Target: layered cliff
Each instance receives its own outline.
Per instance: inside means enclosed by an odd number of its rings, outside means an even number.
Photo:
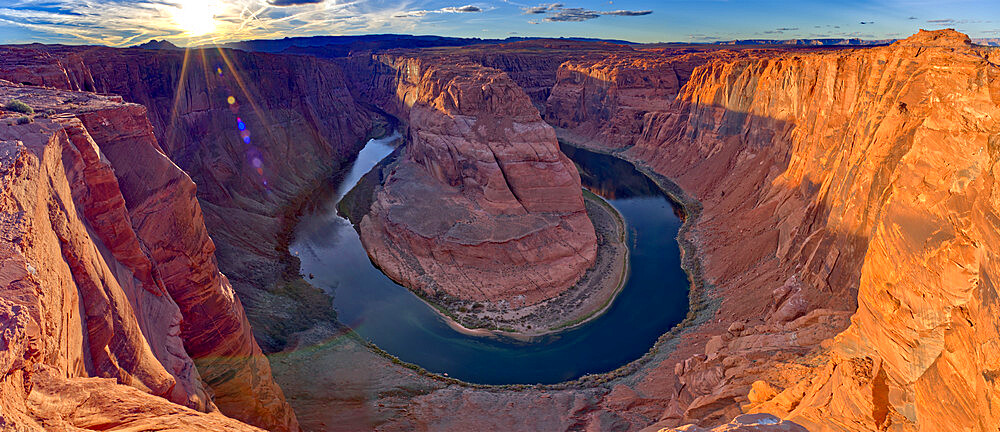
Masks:
[[[73,400],[52,400],[51,392],[63,389],[83,395],[106,391],[128,399],[129,392],[113,385],[122,384],[202,412],[216,411],[217,395],[233,395],[222,399],[229,414],[274,430],[298,430],[295,418],[270,376],[269,366],[255,343],[238,299],[215,263],[214,246],[203,224],[193,182],[161,152],[142,106],[124,103],[118,98],[16,85],[3,81],[0,98],[21,100],[44,114],[27,123],[7,114],[0,128],[3,145],[3,278],[4,352],[3,375],[5,421],[16,426],[52,428],[50,416],[78,427],[94,419],[54,413],[72,409]],[[176,422],[253,429],[218,415],[203,417],[156,398],[139,398],[128,402],[177,417]],[[109,408],[105,422],[126,426],[137,420],[124,411]],[[213,378],[215,374],[234,376],[224,381]],[[104,381],[86,381],[86,377],[112,378]]]
[[[995,52],[969,44],[968,38],[953,31],[924,32],[888,47],[843,51],[714,62],[696,70],[674,106],[649,116],[641,139],[627,154],[674,178],[702,199],[709,218],[734,218],[733,211],[771,230],[744,226],[745,245],[760,245],[761,258],[776,259],[774,274],[788,280],[774,285],[776,294],[801,296],[793,315],[829,308],[854,311],[850,326],[809,361],[792,361],[764,374],[750,393],[748,409],[775,413],[817,430],[987,430],[996,418],[992,352],[998,324],[989,310],[994,309],[992,243],[998,230],[992,199],[998,107]],[[724,339],[706,350],[721,356],[737,347]],[[750,261],[745,268],[755,271],[770,264]],[[776,303],[768,319],[785,314]],[[718,234],[704,233],[705,242]]]
[[[357,153],[370,133],[385,133],[382,118],[354,100],[342,70],[336,64],[310,57],[251,53],[234,50],[157,50],[33,45],[1,48],[0,77],[35,84],[121,95],[126,101],[146,105],[153,130],[165,153],[198,184],[197,192],[207,226],[216,245],[220,268],[232,277],[233,286],[241,296],[257,337],[268,352],[282,349],[294,333],[335,320],[328,298],[299,279],[297,266],[284,249],[296,213],[311,192],[338,171]]]
[[[561,64],[555,74],[555,81],[545,101],[545,119],[575,143],[615,150],[632,145],[644,128],[644,118],[647,113],[666,110],[673,102],[694,69],[711,59],[731,57],[736,53],[729,51],[667,49],[658,49],[593,55],[567,61]]]
[[[593,263],[596,256],[596,236],[583,204],[579,176],[571,162],[559,150],[553,129],[543,122],[527,96],[504,72],[454,57],[380,55],[359,66],[369,78],[367,97],[408,125],[407,145],[375,195],[369,213],[359,223],[359,233],[369,255],[387,275],[407,286],[433,296],[444,295],[462,299],[523,306],[554,297],[574,284]]]
[[[476,45],[459,49],[448,50],[450,55],[461,56],[484,66],[504,71],[529,97],[534,105],[544,117],[547,107],[546,102],[557,81],[557,72],[565,62],[582,61],[589,59],[602,58],[613,53],[637,53],[628,46],[602,42],[540,39],[493,45]]]

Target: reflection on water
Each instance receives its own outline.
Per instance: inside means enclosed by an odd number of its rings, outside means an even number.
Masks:
[[[660,336],[686,317],[688,280],[680,265],[679,250],[675,237],[681,224],[671,205],[650,180],[634,170],[629,164],[609,156],[578,150],[564,149],[581,169],[585,186],[607,198],[620,211],[629,227],[631,265],[629,281],[606,313],[587,324],[531,343],[463,335],[451,329],[436,312],[405,288],[394,283],[371,264],[356,233],[348,222],[336,214],[335,203],[368,170],[393,150],[386,140],[371,140],[338,190],[328,194],[311,214],[305,216],[296,230],[296,240],[290,249],[301,259],[303,273],[314,275],[313,284],[331,293],[340,319],[383,349],[405,361],[470,382],[493,384],[520,383],[553,383],[576,378],[585,374],[610,371],[643,355]]]

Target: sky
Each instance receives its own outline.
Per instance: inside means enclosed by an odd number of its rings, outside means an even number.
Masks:
[[[501,38],[516,36],[561,37],[585,37],[628,40],[638,42],[705,42],[740,39],[847,38],[880,39],[904,38],[920,29],[956,28],[975,38],[1000,38],[1000,1],[994,0],[661,0],[569,0],[559,3],[539,3],[523,0],[81,0],[0,0],[0,43],[53,43],[128,46],[163,38],[181,46],[252,39],[271,39],[289,36],[348,35],[379,33],[427,34],[462,37]]]

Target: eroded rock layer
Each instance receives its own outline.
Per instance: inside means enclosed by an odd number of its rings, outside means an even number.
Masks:
[[[54,427],[46,421],[54,401],[33,405],[33,376],[37,372],[46,376],[46,386],[75,386],[74,378],[101,377],[200,411],[216,411],[213,394],[236,390],[243,393],[243,403],[232,414],[274,430],[298,430],[295,418],[270,376],[269,366],[256,345],[238,299],[215,263],[214,247],[202,220],[193,182],[160,151],[143,106],[123,103],[121,98],[30,87],[1,82],[0,99],[18,99],[47,114],[26,123],[7,115],[0,124],[3,184],[2,293],[0,304],[5,329],[2,374],[4,421],[13,427]],[[227,382],[239,389],[205,387],[206,374],[225,373],[238,377]],[[197,422],[237,425],[248,430],[253,428],[215,415]],[[124,412],[107,418],[109,424],[129,422]],[[165,400],[154,398],[134,403],[152,409],[155,401],[169,406]],[[83,392],[99,392],[103,385],[86,385]]]
[[[206,224],[216,245],[220,269],[232,276],[232,284],[241,297],[260,343],[268,352],[283,349],[295,333],[335,319],[327,297],[298,278],[298,269],[286,254],[287,230],[312,190],[339,171],[362,146],[369,132],[378,133],[382,118],[354,101],[342,70],[333,63],[310,57],[250,53],[234,50],[159,50],[29,45],[0,48],[0,78],[40,85],[121,95],[126,101],[146,106],[154,132],[164,152],[198,184],[197,192]],[[303,301],[317,306],[306,311],[299,306]]]
[[[370,212],[359,223],[360,236],[370,256],[389,276],[407,286],[430,295],[446,295],[466,300],[502,302],[515,306],[526,305],[554,297],[577,281],[596,259],[596,236],[583,204],[579,176],[571,162],[559,150],[553,129],[543,122],[527,96],[504,72],[456,58],[416,57],[385,55],[372,59],[372,96],[385,110],[404,120],[409,131],[405,150],[376,193]]]
[[[631,146],[642,132],[646,113],[666,110],[673,102],[694,69],[710,59],[730,57],[735,53],[727,51],[644,50],[592,56],[569,60],[561,64],[555,75],[556,80],[545,102],[546,121],[557,128],[563,129],[562,133],[578,144],[593,144],[610,150]]]
[[[776,307],[770,317],[794,316],[820,307],[856,308],[849,328],[826,345],[819,364],[795,361],[764,375],[777,389],[764,382],[753,385],[747,408],[782,415],[815,430],[987,430],[997,416],[994,403],[999,392],[986,372],[996,369],[992,353],[997,328],[991,282],[997,227],[992,187],[1000,96],[994,52],[970,44],[967,37],[952,31],[920,32],[889,47],[761,58],[749,57],[711,63],[695,71],[674,107],[650,116],[642,138],[627,154],[678,180],[682,186],[702,197],[708,218],[723,217],[726,206],[734,206],[763,226],[745,226],[747,244],[760,244],[763,257],[776,257],[777,274],[789,277],[774,297],[802,296],[797,305]],[[733,343],[709,344],[723,358]],[[763,265],[739,259],[754,269]]]

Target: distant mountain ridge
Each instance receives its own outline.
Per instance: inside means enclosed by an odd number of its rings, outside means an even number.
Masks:
[[[158,40],[154,39],[147,42],[133,46],[134,48],[138,48],[156,50],[178,50],[183,49],[166,40]]]
[[[525,37],[511,37],[503,39],[464,38],[426,35],[382,34],[375,35],[290,37],[279,39],[242,41],[198,46],[198,48],[220,47],[238,49],[251,52],[280,53],[313,55],[319,57],[344,57],[353,52],[406,48],[455,47],[484,44],[495,44],[555,38]],[[635,45],[636,43],[623,40],[569,37],[557,39],[560,40],[605,42],[623,45]]]
[[[548,39],[589,42],[602,42],[623,45],[645,45],[625,40],[576,37],[549,38],[539,37],[510,37],[502,39],[465,38],[427,35],[383,34],[370,35],[291,37],[279,39],[253,40],[203,45],[196,48],[223,47],[253,52],[280,53],[310,55],[321,57],[345,57],[354,52],[406,48],[456,47],[483,44],[496,44]],[[899,39],[819,38],[815,39],[745,39],[713,42],[705,45],[760,46],[770,45],[785,46],[876,46],[892,44]],[[183,49],[166,40],[152,40],[132,47],[155,50],[176,50]],[[988,46],[1000,46],[1000,38],[972,38],[973,43]]]
[[[723,41],[715,42],[716,45],[782,45],[805,46],[866,46],[889,45],[898,39],[867,40],[858,38],[822,38],[820,39],[754,39]]]

